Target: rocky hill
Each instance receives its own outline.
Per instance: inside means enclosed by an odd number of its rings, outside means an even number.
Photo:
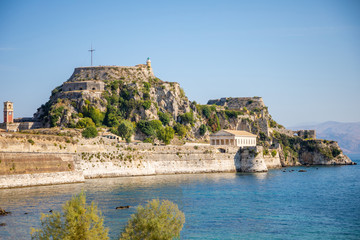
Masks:
[[[327,139],[332,139],[338,142],[340,146],[344,151],[345,153],[350,154],[360,154],[360,122],[346,123],[330,121],[329,122],[319,123],[320,124],[307,125],[291,127],[291,129],[315,129],[317,133],[318,138]]]
[[[83,128],[92,124],[98,127],[106,127],[114,133],[118,135],[118,128],[122,123],[127,122],[134,127],[133,139],[154,143],[160,140],[166,143],[170,142],[175,131],[176,139],[183,141],[208,141],[211,133],[223,129],[246,130],[258,136],[257,143],[264,148],[264,155],[268,155],[272,152],[277,152],[283,166],[304,164],[349,163],[349,159],[343,155],[341,150],[335,142],[323,140],[315,140],[315,135],[309,132],[299,134],[286,129],[273,120],[261,97],[231,98],[223,98],[209,101],[205,106],[189,101],[179,83],[163,81],[155,77],[149,63],[130,67],[106,66],[76,68],[69,80],[53,90],[49,101],[38,109],[34,116],[47,127],[57,126],[71,128]]]

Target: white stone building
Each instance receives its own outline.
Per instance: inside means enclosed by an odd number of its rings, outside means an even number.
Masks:
[[[246,131],[230,130],[221,130],[217,132],[210,135],[210,144],[213,145],[228,145],[240,147],[255,146],[256,146],[256,138],[257,136],[251,133]]]

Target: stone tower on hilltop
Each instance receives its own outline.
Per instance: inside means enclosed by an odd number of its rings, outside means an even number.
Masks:
[[[7,102],[4,102],[4,123],[12,123],[14,122],[13,117],[13,103],[9,101],[5,101]]]

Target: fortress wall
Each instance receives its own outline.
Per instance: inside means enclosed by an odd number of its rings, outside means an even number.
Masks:
[[[265,107],[265,105],[262,98],[260,97],[240,97],[236,98],[224,98],[212,100],[209,100],[207,104],[210,105],[216,104],[215,105],[227,107],[232,110],[239,110],[245,107],[250,110],[257,108],[261,109],[261,108]]]
[[[10,138],[0,142],[1,151],[0,156],[0,179],[8,179],[0,187],[9,187],[76,182],[83,181],[84,178],[114,177],[165,174],[200,173],[248,171],[253,172],[266,171],[267,167],[272,168],[278,166],[274,158],[267,158],[262,155],[262,150],[255,156],[256,152],[248,149],[243,151],[241,161],[239,148],[230,146],[214,146],[201,144],[183,145],[154,146],[146,143],[119,143],[115,140],[100,137],[89,140],[82,139],[76,144],[68,143],[60,137],[57,142],[53,140],[58,138],[46,140],[46,136],[39,135],[37,139],[31,136],[35,143],[31,144],[24,138]]]
[[[117,66],[105,66],[83,67],[75,68],[73,74],[67,82],[74,82],[93,79],[98,80],[113,80],[117,79],[126,80],[132,81],[140,79],[144,80],[155,77],[153,73],[151,68],[149,68],[145,65],[138,65],[133,67]]]
[[[316,130],[292,130],[286,129],[274,128],[274,130],[282,134],[284,134],[288,136],[293,137],[297,135],[298,136],[304,139],[309,138],[316,139]]]
[[[84,90],[95,91],[104,91],[104,82],[98,81],[79,81],[75,82],[65,82],[62,87],[62,89],[64,92],[69,91],[80,91]]]
[[[76,154],[47,153],[16,152],[0,152],[0,188],[24,187],[28,186],[45,185],[60,184],[67,183],[84,182],[84,174],[80,171],[76,170],[75,160]]]
[[[176,152],[172,151],[164,152],[159,149],[157,149],[151,153],[144,151],[127,152],[122,155],[114,158],[101,155],[96,156],[95,154],[83,159],[78,162],[86,178],[125,176],[149,175],[162,174],[200,173],[221,172],[236,172],[236,162],[239,161],[236,148],[221,154],[217,149],[216,152],[212,152],[207,148],[206,150],[196,151],[188,151],[185,149]]]
[[[74,171],[75,168],[74,160],[75,154],[64,154],[54,153],[56,154],[45,153],[17,152],[19,153],[11,152],[0,152],[0,175],[14,175],[18,174],[41,173],[61,172]]]
[[[85,181],[82,172],[76,171],[70,172],[63,172],[41,173],[29,174],[7,175],[0,175],[0,189],[5,188],[25,187],[43,185],[53,185],[57,184],[76,183],[83,182]]]

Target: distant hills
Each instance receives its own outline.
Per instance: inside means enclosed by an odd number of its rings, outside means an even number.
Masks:
[[[312,124],[297,126],[289,127],[293,130],[304,129],[316,129],[317,138],[322,139],[334,140],[338,142],[343,151],[347,154],[360,154],[360,122],[346,123],[330,121],[324,123],[316,124]]]

